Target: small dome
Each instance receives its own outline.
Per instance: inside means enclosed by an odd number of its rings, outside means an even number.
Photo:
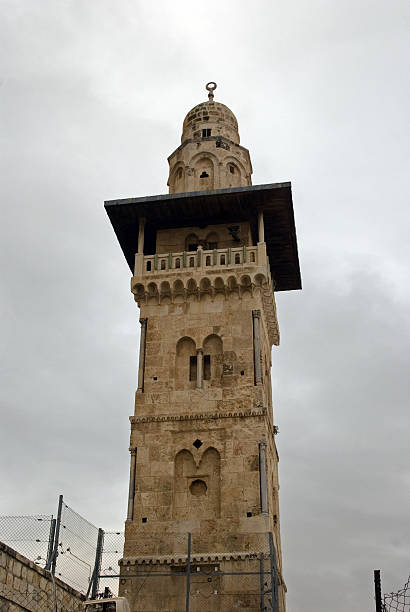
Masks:
[[[240,140],[238,130],[238,123],[236,117],[228,107],[221,103],[211,100],[199,104],[189,111],[184,120],[181,141],[183,143],[189,139],[198,139],[209,136],[224,136],[235,143],[239,144]],[[209,132],[202,132],[207,129]]]

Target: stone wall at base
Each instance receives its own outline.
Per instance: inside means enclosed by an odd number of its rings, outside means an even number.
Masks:
[[[0,541],[0,612],[18,612],[22,611],[35,612],[51,612],[54,608],[53,582],[50,573],[37,565]],[[55,595],[57,602],[57,610],[64,612],[81,612],[85,596],[60,580],[55,578]]]

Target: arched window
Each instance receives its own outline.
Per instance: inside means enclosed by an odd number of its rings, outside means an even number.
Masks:
[[[184,337],[179,340],[176,347],[175,378],[176,390],[186,389],[191,387],[190,382],[196,381],[197,357],[195,343],[192,338]]]
[[[192,233],[187,236],[185,240],[185,250],[188,251],[196,251],[198,247],[199,243],[199,239],[197,235]]]
[[[203,376],[204,380],[208,380],[215,379],[222,375],[222,369],[223,344],[221,339],[217,334],[212,334],[204,340],[203,347]]]
[[[235,264],[239,264],[241,263],[240,254],[241,253],[236,253],[235,256]]]
[[[206,240],[206,249],[209,250],[213,250],[218,248],[218,244],[219,238],[217,233],[215,232],[211,232],[207,235]]]
[[[180,268],[180,260],[178,257],[175,261],[175,268]]]
[[[213,162],[210,158],[206,157],[202,157],[196,161],[194,167],[195,185],[195,189],[203,190],[212,189],[214,188],[214,166]]]

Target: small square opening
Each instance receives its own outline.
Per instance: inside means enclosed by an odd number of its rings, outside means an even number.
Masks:
[[[247,517],[249,517],[247,518],[252,517],[252,512],[247,512]]]
[[[142,523],[147,523],[147,517],[142,517]]]
[[[203,442],[201,440],[197,439],[193,442],[193,446],[198,449],[203,445]]]

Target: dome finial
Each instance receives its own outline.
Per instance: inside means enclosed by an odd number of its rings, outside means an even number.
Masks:
[[[218,85],[214,82],[209,82],[206,84],[206,88],[208,91],[208,97],[210,101],[213,101],[214,97],[214,93],[213,93],[217,86]]]

